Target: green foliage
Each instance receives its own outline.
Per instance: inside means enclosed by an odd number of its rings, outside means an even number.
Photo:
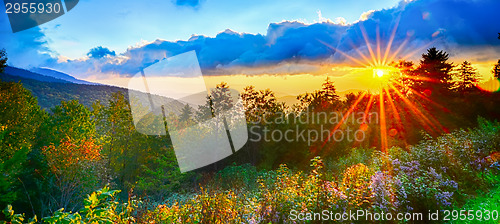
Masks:
[[[42,218],[42,222],[51,224],[56,223],[78,224],[91,223],[109,223],[107,224],[116,223],[133,223],[137,220],[133,216],[134,211],[137,209],[140,202],[134,199],[129,199],[129,201],[125,203],[121,203],[116,200],[116,194],[120,191],[116,190],[110,190],[107,186],[102,189],[94,192],[87,197],[84,202],[84,207],[79,211],[74,213],[70,212],[65,212],[64,209],[60,209],[51,216]],[[12,206],[8,205],[6,209],[3,211],[10,223],[29,224],[36,223],[36,217],[25,222],[24,221],[24,214],[14,214]]]
[[[19,190],[21,184],[18,178],[19,178],[22,172],[22,166],[26,159],[27,151],[25,147],[16,151],[12,157],[4,161],[0,160],[0,206],[4,206],[13,202],[16,201],[21,193]]]
[[[10,83],[0,82],[0,112],[1,110],[0,120],[0,206],[6,206],[7,203],[11,203],[18,199],[21,189],[21,183],[19,179],[27,159],[27,155],[35,141],[35,134],[38,127],[46,116],[37,104],[37,100],[33,97],[29,91],[23,88],[21,84],[17,83]]]
[[[4,160],[9,158],[14,154],[16,150],[23,147],[30,148],[35,140],[35,133],[41,121],[43,121],[45,115],[37,104],[37,101],[28,90],[24,89],[20,83],[12,83],[0,82],[0,109],[2,112],[2,116],[0,116],[0,128],[1,132],[0,147],[0,160]]]
[[[42,125],[39,131],[39,146],[47,146],[51,144],[58,144],[64,139],[68,138],[77,143],[87,139],[96,138],[96,121],[94,118],[94,114],[86,107],[78,102],[78,100],[73,100],[66,102],[64,101],[59,105],[51,109],[51,113]]]
[[[484,147],[498,140],[499,123],[480,120],[481,127],[467,131],[457,131],[436,139],[429,139],[411,148],[408,152],[399,148],[391,148],[387,154],[371,150],[356,149],[350,156],[339,160],[340,165],[332,167],[336,169],[343,167],[341,171],[334,171],[331,166],[326,166],[320,157],[314,157],[310,162],[310,172],[289,169],[286,165],[281,165],[278,169],[259,173],[255,181],[257,171],[249,165],[231,166],[219,172],[213,180],[221,184],[207,184],[189,198],[181,199],[173,194],[174,200],[168,204],[158,204],[146,210],[139,209],[137,201],[131,200],[127,203],[119,203],[114,199],[118,191],[110,191],[107,187],[88,196],[83,209],[75,213],[59,210],[54,215],[44,218],[42,222],[53,223],[123,223],[136,221],[148,223],[291,223],[290,213],[292,209],[298,212],[319,212],[326,210],[337,212],[362,209],[372,212],[422,212],[425,218],[428,210],[460,208],[498,210],[498,193],[495,189],[487,195],[474,199],[476,189],[467,188],[459,175],[452,175],[451,169],[463,167],[465,163],[470,163],[467,171],[479,177],[473,183],[477,186],[485,186],[498,185],[498,172],[493,165],[474,169],[475,154],[468,154],[465,159],[454,154],[468,153],[456,146],[463,136],[473,140],[469,143],[474,152],[497,152],[498,145],[494,145],[489,148]],[[450,153],[443,156],[435,151],[441,148],[449,149]],[[340,179],[330,176],[330,172],[341,172]],[[252,181],[257,184],[257,188],[249,187]],[[11,212],[9,217],[22,217]],[[469,201],[462,201],[460,197],[465,197]],[[485,129],[492,133],[484,134]]]
[[[27,220],[25,223],[24,219],[25,221],[25,215],[23,214],[15,214],[14,210],[13,210],[11,205],[8,205],[2,212],[6,218],[7,221],[0,221],[0,224],[33,224],[37,223],[37,219],[36,216]]]
[[[217,189],[228,190],[246,190],[251,191],[257,189],[257,183],[256,181],[259,173],[254,165],[248,164],[238,165],[234,164],[224,168],[216,174],[210,184],[213,188]]]
[[[136,185],[135,186],[135,191],[141,195],[145,195],[153,199],[158,201],[162,198],[168,197],[175,193],[185,193],[191,191],[192,186],[185,184],[187,183],[194,182],[193,179],[198,179],[198,175],[192,172],[188,173],[181,173],[178,167],[173,149],[169,147],[165,152],[156,156],[153,161],[143,165],[143,174],[139,177]]]
[[[481,211],[482,218],[480,219],[481,223],[496,224],[498,223],[498,220],[494,220],[490,217],[489,220],[486,220],[486,211],[500,211],[500,187],[498,185],[490,191],[470,200],[462,207],[456,207],[453,209],[460,210],[471,211],[469,210],[475,211],[474,216],[477,211]],[[475,220],[466,220],[461,223],[475,223],[479,222],[477,217]],[[478,217],[480,216],[475,216]]]

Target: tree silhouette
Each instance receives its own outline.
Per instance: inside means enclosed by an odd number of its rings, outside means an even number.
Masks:
[[[0,50],[0,73],[3,73],[4,72],[4,68],[8,65],[6,64],[8,59],[7,57],[7,54],[5,49],[1,49],[3,50]]]
[[[246,116],[248,121],[254,121],[261,120],[262,116],[270,116],[277,113],[283,109],[284,105],[283,103],[279,103],[275,95],[270,89],[262,90],[256,90],[254,86],[248,86],[244,88],[244,91],[241,96],[243,101],[243,105],[245,106],[246,110]]]
[[[454,89],[460,93],[470,92],[470,91],[474,90],[476,86],[479,81],[479,77],[476,70],[468,61],[464,61],[460,66],[458,69],[458,74],[455,76],[459,79],[458,80],[455,84],[455,85]]]
[[[497,64],[495,64],[492,70],[492,72],[495,78],[500,79],[500,60],[498,60]]]
[[[332,81],[330,81],[328,77],[327,77],[325,81],[322,85],[322,89],[323,95],[326,101],[331,102],[333,102],[339,99],[339,97],[336,92],[336,89]]]
[[[441,50],[438,50],[434,47],[427,50],[427,53],[423,54],[420,64],[416,70],[416,75],[420,77],[418,81],[416,81],[415,85],[415,89],[422,92],[439,93],[447,93],[453,87],[453,83],[452,76],[451,72],[454,66],[452,63],[447,62],[449,58],[449,54]]]

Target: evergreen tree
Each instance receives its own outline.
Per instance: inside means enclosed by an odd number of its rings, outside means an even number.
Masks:
[[[470,91],[474,90],[479,81],[479,77],[477,73],[475,68],[467,61],[464,61],[460,66],[458,70],[457,79],[458,79],[455,85],[454,89],[460,93],[470,92]]]
[[[339,98],[339,97],[336,92],[336,89],[332,81],[330,81],[328,77],[327,77],[325,81],[322,85],[322,90],[324,99],[329,102],[332,103],[338,100]]]
[[[428,49],[426,53],[422,55],[422,59],[416,71],[418,81],[415,82],[415,90],[422,92],[428,92],[431,94],[444,94],[449,92],[453,87],[452,72],[454,65],[448,62],[449,54],[441,50],[437,50],[434,46],[433,48]]]
[[[181,115],[180,113],[179,120],[182,122],[188,122],[193,119],[192,118],[193,112],[191,106],[188,105],[190,104],[186,104],[181,110]]]

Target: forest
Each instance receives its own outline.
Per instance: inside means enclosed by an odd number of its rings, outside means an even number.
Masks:
[[[317,223],[319,216],[341,223],[420,223],[434,220],[429,214],[438,211],[439,223],[474,222],[498,223],[500,208],[500,94],[497,89],[479,88],[480,76],[472,64],[466,61],[460,64],[450,63],[448,52],[431,47],[422,54],[420,61],[397,61],[390,64],[395,70],[378,93],[362,92],[338,96],[334,82],[329,78],[315,91],[297,96],[299,103],[291,106],[278,101],[272,90],[247,86],[241,94],[250,140],[234,154],[218,162],[193,171],[181,173],[169,135],[143,135],[136,130],[128,96],[117,90],[104,102],[98,100],[83,104],[77,99],[63,101],[49,109],[42,109],[39,98],[18,81],[4,80],[0,81],[0,208],[4,209],[0,217],[0,223]],[[230,86],[222,82],[207,98],[206,105],[195,108],[185,105],[176,117],[179,127],[206,119],[219,95],[226,93]],[[285,139],[288,130],[309,133],[308,138]],[[342,214],[361,210],[366,214],[350,221]],[[500,61],[491,69],[495,79],[500,79]],[[1,55],[3,69],[8,58],[4,50]],[[349,130],[352,138],[335,136]],[[381,212],[385,215],[376,219],[367,215]]]

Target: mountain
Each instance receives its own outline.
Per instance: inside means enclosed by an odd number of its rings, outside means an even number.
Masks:
[[[61,101],[77,100],[82,104],[90,108],[94,102],[99,101],[104,105],[108,105],[113,93],[120,92],[128,99],[128,89],[119,87],[104,85],[94,85],[78,84],[55,78],[41,75],[21,69],[10,67],[6,67],[4,73],[0,73],[0,81],[7,82],[19,82],[27,89],[31,91],[34,96],[38,98],[38,103],[43,109],[47,110],[61,104]],[[173,99],[159,99],[159,96],[152,95],[155,100],[169,101],[170,111],[178,111],[185,105],[179,102],[171,102]]]
[[[15,76],[22,78],[30,79],[44,82],[57,83],[69,83],[71,82],[65,80],[36,73],[23,69],[7,66],[5,69],[4,73],[8,75]]]
[[[53,81],[60,79],[53,78],[41,81],[39,76],[31,76],[37,79],[28,78],[21,76],[17,72],[16,76],[4,73],[0,73],[0,80],[6,82],[19,82],[27,89],[31,91],[34,96],[38,98],[38,104],[44,109],[49,109],[57,105],[60,105],[61,101],[67,101],[75,99],[86,106],[91,107],[94,102],[98,100],[106,105],[111,98],[112,93],[117,92],[121,92],[126,96],[128,96],[127,89],[118,87],[99,85],[88,85],[72,83],[64,80],[58,81]],[[17,70],[22,72],[24,74],[22,70]]]
[[[297,96],[287,95],[288,96],[283,96],[276,99],[281,102],[285,102],[285,104],[291,107],[292,106],[297,103],[299,103],[299,100],[297,100]]]
[[[101,85],[99,84],[77,79],[76,78],[65,73],[60,72],[52,69],[46,68],[35,68],[31,69],[32,72],[47,76],[48,76],[67,81],[74,83],[80,84],[97,85]]]

